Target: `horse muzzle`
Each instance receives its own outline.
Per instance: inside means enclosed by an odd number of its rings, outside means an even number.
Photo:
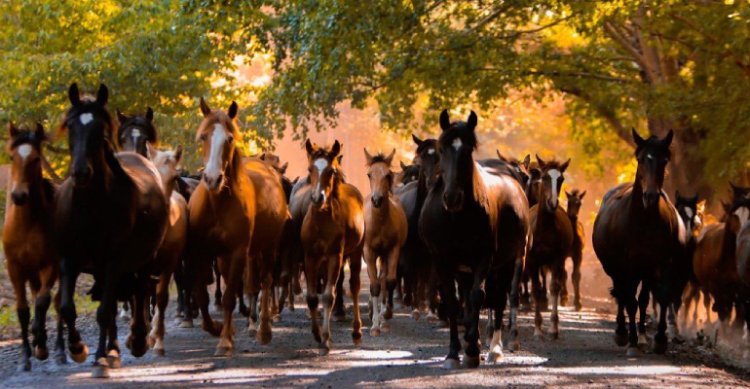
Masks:
[[[315,192],[311,194],[311,200],[313,204],[319,207],[323,205],[325,203],[326,199],[326,195],[324,191],[322,191],[315,193]]]
[[[651,208],[657,205],[658,205],[660,197],[659,193],[654,191],[645,191],[642,197],[644,208]]]
[[[557,210],[559,203],[559,202],[555,200],[546,200],[545,203],[547,210],[551,212],[555,212]]]
[[[27,191],[15,190],[11,192],[11,199],[14,205],[20,206],[25,205],[27,201],[29,196]]]
[[[464,195],[462,191],[453,191],[451,192],[447,192],[443,194],[443,205],[446,211],[451,212],[458,212],[462,210],[464,199]]]
[[[223,183],[224,179],[224,175],[222,174],[215,175],[209,174],[204,173],[202,182],[203,181],[207,188],[208,189],[214,191],[221,187]]]
[[[371,197],[371,201],[373,205],[375,208],[379,208],[382,206],[383,202],[383,196],[381,195],[378,196],[374,195]]]
[[[93,169],[88,165],[74,169],[72,176],[74,181],[75,186],[82,187],[86,186],[90,183],[93,176]]]

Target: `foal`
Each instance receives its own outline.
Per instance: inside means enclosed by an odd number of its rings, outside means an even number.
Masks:
[[[580,299],[580,289],[582,254],[583,253],[585,234],[583,225],[579,220],[579,214],[583,199],[587,191],[580,191],[575,189],[570,192],[565,192],[568,200],[567,213],[573,229],[573,243],[570,254],[573,264],[572,281],[574,292],[574,306],[576,311],[580,311],[582,307]],[[564,273],[565,277],[562,286],[563,288],[561,300],[561,305],[567,305],[568,298],[567,281],[567,273]]]
[[[391,294],[396,286],[399,255],[407,236],[408,228],[405,214],[397,197],[391,193],[393,181],[393,173],[390,168],[396,150],[386,157],[381,153],[374,156],[370,155],[365,148],[364,152],[367,162],[368,170],[367,174],[370,183],[371,193],[365,204],[365,226],[364,257],[367,265],[371,294],[370,298],[372,327],[370,331],[372,336],[379,336],[381,329],[387,329],[384,315],[381,311],[386,304],[386,297]],[[392,312],[392,306],[388,305],[385,309]],[[378,270],[378,258],[381,264]]]
[[[161,177],[165,194],[169,200],[169,214],[166,234],[158,251],[154,265],[151,270],[152,274],[158,274],[159,279],[155,293],[157,309],[152,321],[152,330],[149,336],[149,342],[156,354],[161,356],[165,354],[163,342],[165,331],[164,321],[169,297],[169,287],[172,276],[178,268],[187,242],[188,218],[187,203],[182,195],[176,191],[176,184],[179,177],[177,169],[182,157],[182,147],[178,146],[176,150],[163,151],[149,148],[149,154]]]
[[[26,284],[28,283],[35,298],[35,312],[32,327],[34,352],[37,359],[44,360],[48,357],[46,323],[46,316],[51,300],[51,290],[58,277],[59,259],[53,243],[52,216],[54,208],[54,187],[50,181],[42,177],[42,144],[46,139],[42,125],[37,123],[35,131],[23,127],[19,129],[10,123],[8,149],[11,156],[11,177],[10,190],[3,233],[3,245],[6,257],[7,270],[15,293],[17,314],[21,328],[22,343],[20,369],[28,372],[31,368],[31,348],[28,338],[28,329],[30,314],[26,293]],[[66,361],[63,336],[63,325],[59,311],[59,293],[55,299],[55,308],[58,312],[57,338],[55,359],[59,364]]]
[[[539,276],[546,277],[546,269],[551,270],[552,311],[551,317],[552,327],[551,333],[554,340],[559,337],[559,323],[558,306],[564,275],[565,259],[570,255],[573,242],[573,228],[566,212],[559,205],[559,195],[564,179],[564,173],[569,165],[570,159],[564,163],[553,161],[546,162],[537,156],[538,162],[541,170],[542,184],[539,189],[538,197],[539,203],[530,209],[531,229],[533,236],[531,249],[527,257],[526,265],[532,281],[532,288],[535,304],[535,328],[534,335],[538,337],[543,336],[541,314],[543,293]]]
[[[341,147],[337,140],[330,149],[315,146],[308,139],[306,146],[309,164],[310,202],[303,220],[300,237],[305,257],[305,275],[307,286],[307,301],[311,316],[312,332],[319,345],[321,355],[327,355],[331,346],[330,320],[341,270],[347,257],[350,263],[350,291],[352,296],[354,312],[352,334],[353,342],[358,345],[361,341],[361,321],[358,300],[360,284],[359,278],[365,231],[363,205],[363,198],[357,189],[343,181],[339,159]],[[325,265],[323,295],[324,317],[321,331],[318,321],[318,270]]]

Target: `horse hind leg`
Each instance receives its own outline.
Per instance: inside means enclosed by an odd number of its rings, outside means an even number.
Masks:
[[[87,346],[82,340],[79,332],[76,327],[76,311],[74,299],[74,295],[76,280],[78,276],[77,270],[72,268],[70,261],[62,257],[61,262],[60,287],[59,288],[61,296],[60,311],[62,317],[68,330],[68,350],[75,363],[82,363],[87,359],[89,351]]]
[[[580,286],[581,278],[581,269],[582,257],[580,253],[579,253],[573,257],[573,261],[572,282],[574,290],[574,307],[576,311],[581,311],[582,307],[581,300]]]
[[[159,356],[164,356],[165,354],[164,344],[165,326],[165,319],[166,311],[169,299],[169,285],[171,278],[170,274],[166,273],[161,275],[157,286],[156,295],[157,310],[152,320],[152,330],[149,336],[149,342],[155,354]]]
[[[381,323],[380,302],[381,286],[377,266],[377,254],[368,247],[365,247],[364,252],[364,256],[367,267],[367,273],[370,284],[369,313],[371,321],[370,336],[380,336],[381,332]]]
[[[342,322],[346,320],[346,315],[344,301],[344,286],[343,288],[345,274],[344,267],[342,264],[335,285],[336,290],[335,299],[333,309],[333,316],[334,320],[338,322]]]
[[[648,317],[648,308],[650,299],[651,291],[650,285],[643,281],[638,297],[638,308],[639,312],[638,331],[638,340],[639,344],[648,345],[648,338],[646,334],[646,330]]]
[[[221,285],[221,280],[222,276],[220,272],[219,265],[219,260],[218,258],[213,261],[212,269],[214,274],[216,286],[214,294],[214,304],[217,309],[221,309],[223,297]]]
[[[359,295],[361,287],[361,279],[360,281],[362,251],[358,251],[351,255],[349,260],[350,264],[350,272],[349,285],[353,303],[352,335],[352,340],[355,345],[361,344],[362,334],[362,329],[361,331],[362,323],[359,302]]]
[[[551,282],[552,310],[550,319],[551,325],[551,331],[550,331],[552,339],[559,339],[559,304],[563,304],[562,302],[563,284],[566,280],[567,275],[564,269],[564,263],[557,266],[551,273]]]
[[[260,327],[255,339],[260,343],[264,345],[270,343],[272,339],[272,328],[271,324],[272,318],[271,307],[272,303],[275,299],[272,293],[273,289],[273,263],[268,264],[276,255],[272,253],[265,253],[260,259],[261,282],[260,286],[262,290],[260,306]]]
[[[340,253],[338,256],[330,256],[327,260],[327,276],[322,298],[323,302],[324,314],[323,321],[321,330],[320,355],[328,355],[331,348],[331,337],[330,324],[337,292],[337,286],[342,265],[343,260]]]
[[[38,360],[46,360],[50,354],[47,347],[47,336],[46,323],[47,313],[52,301],[51,290],[55,280],[53,275],[54,271],[51,266],[41,272],[39,279],[39,286],[35,301],[35,312],[32,327],[32,331],[34,335],[33,345],[35,346],[35,355]]]
[[[489,343],[489,350],[486,361],[486,364],[494,364],[499,360],[503,358],[502,326],[504,310],[506,303],[505,293],[501,292],[497,293],[498,292],[493,293],[493,290],[488,289],[488,295],[495,296],[502,296],[498,298],[494,311],[494,318],[490,317],[493,321],[491,339]]]
[[[318,304],[319,306],[317,269],[318,265],[317,260],[311,257],[305,257],[305,277],[307,286],[306,295],[306,300],[309,311],[311,323],[311,331],[316,342],[320,343],[321,339],[319,317],[318,319],[319,313]]]
[[[561,278],[557,281],[559,285],[558,284],[559,290],[559,305],[563,306],[567,306],[569,302],[569,295],[567,285],[568,278],[568,274],[565,268],[563,262],[563,268],[558,272],[562,273],[558,276]],[[551,291],[553,295],[554,300],[554,285],[551,285]],[[550,283],[554,284],[555,280],[553,278]],[[551,277],[555,277],[554,272]]]

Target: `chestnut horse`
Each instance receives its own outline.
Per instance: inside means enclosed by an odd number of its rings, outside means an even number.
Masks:
[[[256,195],[254,187],[245,170],[241,153],[234,140],[240,137],[236,121],[239,106],[233,101],[227,111],[212,110],[201,97],[200,108],[204,117],[196,133],[196,139],[202,144],[205,169],[200,184],[192,195],[188,204],[189,216],[189,228],[186,255],[185,299],[195,298],[202,315],[202,328],[213,335],[221,336],[216,348],[215,356],[231,356],[234,348],[234,328],[232,319],[245,269],[255,224],[256,206]],[[223,323],[213,321],[208,310],[209,300],[206,287],[211,278],[211,268],[214,258],[218,258],[220,273],[226,284],[226,292],[222,297]],[[187,314],[185,321],[190,322],[192,318]]]
[[[739,293],[738,302],[743,308],[744,317],[740,318],[744,321],[746,327],[750,332],[750,221],[745,220],[742,224],[737,236],[737,247],[736,251],[737,271],[738,277],[742,284]],[[750,210],[750,198],[745,197],[740,205]],[[746,348],[750,346],[750,338],[746,338]],[[748,348],[743,355],[746,360],[748,356]],[[738,309],[738,315],[741,313]]]
[[[441,297],[446,306],[450,329],[450,349],[443,366],[447,368],[458,368],[461,345],[458,336],[458,304],[455,287],[457,280],[465,300],[466,355],[463,364],[474,369],[479,363],[479,315],[482,307],[488,307],[495,312],[494,328],[487,363],[494,363],[502,354],[502,318],[509,293],[511,303],[510,326],[512,348],[517,348],[517,329],[518,285],[526,252],[529,228],[528,219],[528,203],[522,187],[512,178],[505,175],[494,175],[474,161],[472,154],[478,145],[476,134],[477,116],[472,111],[467,122],[450,122],[448,113],[445,109],[440,116],[441,134],[438,143],[440,173],[431,188],[422,208],[419,226],[422,238],[427,246],[440,279]]]
[[[565,260],[571,253],[574,238],[573,228],[567,214],[559,205],[559,195],[565,178],[564,174],[569,165],[570,159],[563,163],[556,161],[545,161],[536,156],[541,172],[542,183],[539,187],[538,199],[539,203],[530,209],[531,230],[533,235],[531,248],[526,261],[526,270],[531,278],[535,307],[535,325],[534,336],[543,337],[541,312],[543,293],[539,276],[546,277],[547,270],[551,271],[552,310],[551,317],[551,334],[554,340],[559,337],[559,323],[558,304],[560,299],[562,286],[565,280]]]
[[[167,150],[163,151],[154,149],[148,146],[150,158],[154,163],[161,177],[164,187],[164,192],[169,200],[169,215],[166,234],[157,254],[155,262],[150,270],[152,274],[157,274],[159,278],[155,292],[156,308],[155,315],[152,319],[152,330],[149,336],[149,342],[156,354],[161,356],[165,354],[163,341],[165,333],[165,327],[164,323],[169,296],[169,287],[172,276],[178,269],[186,246],[188,227],[188,216],[187,203],[183,196],[176,191],[176,184],[179,177],[177,169],[182,157],[182,147],[178,146],[177,150]]]
[[[582,309],[580,289],[581,273],[581,266],[582,262],[585,236],[584,228],[582,223],[579,219],[579,214],[583,199],[587,192],[574,189],[570,192],[565,191],[568,202],[566,211],[573,229],[573,243],[570,255],[573,263],[572,276],[571,278],[574,291],[574,305],[576,312]],[[561,303],[563,306],[567,305],[568,298],[567,281],[567,272],[564,272],[564,279],[562,285],[562,290]]]
[[[671,277],[680,265],[680,260],[685,248],[683,228],[676,210],[662,190],[666,167],[670,159],[670,146],[673,135],[671,131],[663,140],[653,136],[644,140],[633,129],[632,134],[636,148],[635,154],[638,164],[634,183],[617,186],[605,195],[594,225],[593,238],[594,249],[605,271],[613,281],[612,294],[618,303],[616,341],[619,346],[629,345],[626,353],[630,356],[638,356],[638,335],[635,316],[638,309],[636,291],[640,283],[652,290],[660,308],[659,321],[653,349],[657,353],[664,353],[667,347],[666,324],[665,318],[670,302]],[[629,318],[628,328],[624,325],[626,308]]]
[[[309,194],[310,202],[302,223],[300,237],[305,256],[304,269],[307,286],[307,301],[311,317],[313,335],[319,345],[321,355],[327,355],[331,347],[330,319],[337,292],[336,288],[344,262],[348,258],[350,266],[350,290],[353,302],[352,340],[356,345],[361,342],[361,321],[358,301],[360,285],[359,276],[361,265],[365,232],[363,206],[363,198],[355,187],[344,182],[339,160],[341,147],[337,140],[330,149],[316,146],[307,139],[306,148],[309,164]],[[323,303],[324,313],[321,330],[318,320],[318,276],[322,266],[324,271]]]
[[[372,156],[364,149],[368,169],[367,173],[370,184],[371,193],[364,205],[365,221],[364,256],[367,267],[370,284],[370,314],[372,322],[370,333],[374,336],[378,336],[380,331],[388,328],[383,308],[387,311],[393,311],[392,305],[386,306],[386,297],[392,294],[396,286],[398,262],[400,251],[406,240],[408,228],[405,214],[397,197],[392,194],[393,174],[390,167],[395,153],[395,148],[390,155],[386,156],[381,153]],[[380,259],[380,268],[378,268],[378,259]]]
[[[149,275],[148,270],[163,239],[166,229],[168,213],[168,204],[158,172],[151,162],[138,154],[129,152],[114,153],[113,146],[116,137],[114,125],[106,108],[108,89],[103,84],[99,88],[96,98],[81,97],[76,83],[69,87],[68,95],[71,105],[60,128],[67,131],[71,160],[69,177],[63,182],[56,195],[55,228],[61,260],[61,310],[69,332],[69,349],[75,361],[82,362],[88,353],[75,329],[76,310],[73,297],[77,278],[81,271],[93,274],[95,281],[91,298],[101,300],[96,315],[99,331],[99,340],[93,367],[93,377],[107,377],[109,368],[119,366],[119,350],[115,317],[117,298],[131,301],[134,311],[128,345],[133,355],[140,358],[147,350],[146,338],[147,326],[146,321]]]
[[[22,339],[20,369],[26,371],[31,369],[30,356],[34,345],[34,354],[40,361],[48,358],[46,321],[46,315],[52,299],[51,290],[58,278],[59,260],[53,239],[52,220],[54,209],[54,185],[42,176],[42,145],[46,138],[42,125],[37,123],[34,131],[25,127],[17,128],[10,122],[8,150],[11,157],[10,188],[9,195],[6,201],[6,214],[2,237],[7,269],[15,294],[17,315],[21,329]],[[58,312],[57,338],[55,359],[59,364],[66,361],[62,319],[59,310],[59,292],[55,297],[55,308]],[[27,282],[35,298],[34,305],[34,321],[32,325],[33,341],[30,346],[28,335],[30,315],[26,292]]]

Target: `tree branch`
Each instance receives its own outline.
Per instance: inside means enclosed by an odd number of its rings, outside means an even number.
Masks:
[[[589,104],[598,114],[608,122],[618,137],[633,147],[635,146],[630,132],[622,123],[618,118],[616,113],[612,108],[607,105],[598,103],[589,95],[579,88],[573,87],[560,87],[560,91],[577,97]]]

